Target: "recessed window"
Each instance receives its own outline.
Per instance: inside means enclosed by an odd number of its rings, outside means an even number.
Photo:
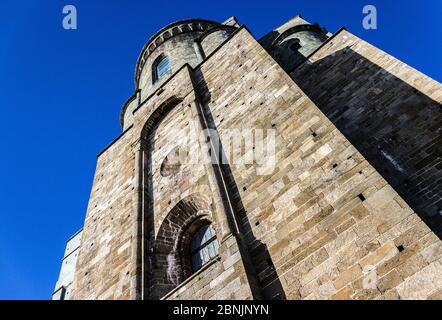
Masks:
[[[154,81],[156,81],[160,79],[169,71],[170,67],[170,61],[168,57],[166,56],[160,56],[154,64],[153,67],[153,71]]]
[[[206,264],[213,258],[218,255],[219,249],[219,243],[216,237],[215,231],[212,225],[206,225],[201,228],[196,232],[192,238],[190,246],[190,253],[191,257],[192,271],[195,272],[201,268]]]
[[[295,40],[291,42],[289,46],[292,51],[294,52],[298,52],[298,51],[301,47],[300,43],[298,39],[295,39]]]

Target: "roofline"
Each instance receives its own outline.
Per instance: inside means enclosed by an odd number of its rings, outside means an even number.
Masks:
[[[124,126],[124,116],[127,108],[129,104],[133,102],[138,96],[138,93],[142,90],[138,89],[124,102],[123,106],[120,111],[120,125],[123,130]]]
[[[66,241],[67,244],[69,241],[70,241],[76,236],[83,231],[83,226],[82,228],[69,237]]]
[[[168,82],[172,80],[177,73],[181,72],[185,67],[191,70],[195,70],[199,68],[212,56],[219,50],[229,41],[230,41],[233,36],[243,29],[245,29],[253,36],[252,32],[248,29],[246,25],[242,24],[234,30],[234,32],[227,38],[214,50],[198,64],[194,67],[190,66],[189,63],[186,63],[181,67],[165,81],[153,92],[146,98],[142,101],[140,101],[138,106],[133,110],[133,114],[139,109],[153,96],[158,94]],[[131,124],[110,143],[105,147],[97,154],[97,158],[98,158],[111,147],[131,129],[133,128],[133,124]],[[138,93],[138,89],[128,100],[132,100],[133,96]]]

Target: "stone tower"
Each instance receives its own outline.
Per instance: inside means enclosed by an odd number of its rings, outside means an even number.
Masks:
[[[73,282],[71,299],[437,299],[442,293],[442,244],[439,236],[441,201],[441,114],[442,88],[440,84],[342,29],[334,34],[297,16],[258,41],[232,17],[223,23],[197,19],[176,22],[163,28],[145,44],[136,64],[135,92],[122,107],[120,119],[123,133],[99,154]]]

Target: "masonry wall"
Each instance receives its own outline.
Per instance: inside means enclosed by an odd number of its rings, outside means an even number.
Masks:
[[[250,290],[234,238],[226,243],[225,236],[230,233],[223,225],[225,218],[224,208],[213,171],[210,164],[208,150],[204,145],[199,160],[191,161],[193,151],[189,148],[193,145],[189,137],[202,131],[201,125],[196,106],[192,103],[195,96],[191,93],[178,105],[165,115],[147,140],[150,149],[151,159],[147,168],[148,174],[147,179],[151,179],[151,193],[145,196],[153,199],[152,208],[148,210],[152,220],[149,224],[153,230],[150,235],[154,253],[147,257],[151,271],[148,274],[150,286],[149,298],[162,298],[182,283],[191,273],[190,267],[182,262],[188,254],[188,248],[179,242],[180,233],[196,224],[200,226],[198,219],[203,217],[213,225],[221,242],[220,257],[209,270],[198,271],[191,280],[186,281],[186,291],[180,287],[173,296],[180,299],[201,297],[210,298],[214,297],[243,299],[250,296]],[[169,168],[164,167],[166,160],[170,162]],[[205,144],[203,135],[201,141]]]
[[[440,298],[442,285],[442,246],[440,241],[393,189],[307,96],[276,63],[244,27],[196,69],[184,66],[149,99],[133,111],[134,124],[99,156],[78,259],[72,299],[130,299],[141,298],[188,299],[249,299],[255,297],[282,299],[373,299]],[[173,177],[160,175],[161,165],[174,146],[165,138],[174,126],[185,129],[191,119],[202,120],[199,105],[210,127],[218,130],[224,150],[229,149],[231,130],[248,128],[275,130],[276,162],[270,166],[232,162],[221,168],[240,233],[236,234],[228,217],[227,202],[215,166],[180,167]],[[180,217],[193,218],[201,213],[214,224],[221,246],[220,255],[204,268],[189,278],[179,280],[171,290],[167,269],[171,266],[167,254],[183,255],[187,252],[171,252],[167,235],[172,232],[171,240],[175,239],[175,223]],[[367,275],[377,274],[375,283],[366,283]],[[268,142],[271,138],[271,131],[264,131]],[[252,152],[248,145],[242,149]]]
[[[180,300],[247,300],[252,299],[252,294],[249,283],[239,250],[238,243],[234,237],[230,236],[221,243],[219,258],[209,263],[201,270],[163,297],[163,299]]]
[[[234,128],[276,129],[276,166],[269,175],[257,175],[256,165],[229,165],[246,214],[243,222],[251,227],[247,238],[253,255],[263,243],[268,249],[271,259],[258,266],[261,283],[265,290],[281,286],[287,299],[382,299],[433,298],[438,296],[442,287],[441,242],[383,178],[274,61],[246,30],[242,29],[220,50],[201,66],[201,73],[197,80],[198,86],[206,88],[202,99],[209,110],[224,145],[228,145],[228,131]],[[376,284],[370,289],[362,285],[365,278],[364,271],[374,270],[377,274]]]
[[[185,147],[185,137],[190,134],[191,125],[196,126],[196,130],[202,130],[196,107],[190,68],[184,66],[163,86],[159,92],[134,111],[134,125],[126,131],[99,155],[95,176],[85,223],[74,283],[73,299],[128,299],[145,298],[149,299],[186,298],[250,299],[252,295],[237,241],[230,231],[211,163],[189,164],[185,162],[169,174],[162,172],[162,163],[175,147]],[[214,226],[220,243],[219,256],[208,265],[190,278],[184,279],[177,266],[179,257],[189,253],[172,251],[170,245],[178,238],[181,228],[174,228],[181,223],[193,222],[202,217]],[[176,136],[171,136],[176,129],[180,130]],[[208,156],[208,150],[203,148],[204,155]],[[139,166],[140,158],[143,165]]]
[[[438,235],[442,235],[442,85],[391,56],[344,30],[318,51],[306,62],[290,75],[300,87],[390,184]]]
[[[77,300],[82,299],[131,299],[131,287],[134,280],[136,267],[131,252],[133,246],[132,235],[133,225],[136,220],[133,206],[134,154],[130,146],[131,134],[125,134],[98,158],[94,180],[92,188],[80,246],[71,299]]]
[[[145,65],[141,74],[139,86],[141,90],[141,99],[142,101],[159,88],[164,81],[171,76],[186,62],[193,66],[194,66],[201,62],[195,51],[193,44],[195,39],[204,32],[191,32],[177,35],[165,42],[152,53]],[[152,77],[152,63],[160,56],[165,53],[166,53],[170,60],[170,70],[160,79],[154,83]]]
[[[235,29],[229,28],[224,28],[226,29],[221,29],[213,32],[208,35],[201,41],[201,45],[203,49],[205,56],[209,55],[225,41],[234,30]]]

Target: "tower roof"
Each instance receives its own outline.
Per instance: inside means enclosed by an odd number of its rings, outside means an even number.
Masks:
[[[159,30],[156,34],[151,37],[143,47],[139,56],[137,60],[135,71],[135,87],[138,88],[139,78],[145,62],[151,53],[161,44],[177,35],[182,34],[188,32],[201,31],[205,31],[217,26],[222,25],[218,22],[202,19],[188,19],[174,22],[166,26]]]

